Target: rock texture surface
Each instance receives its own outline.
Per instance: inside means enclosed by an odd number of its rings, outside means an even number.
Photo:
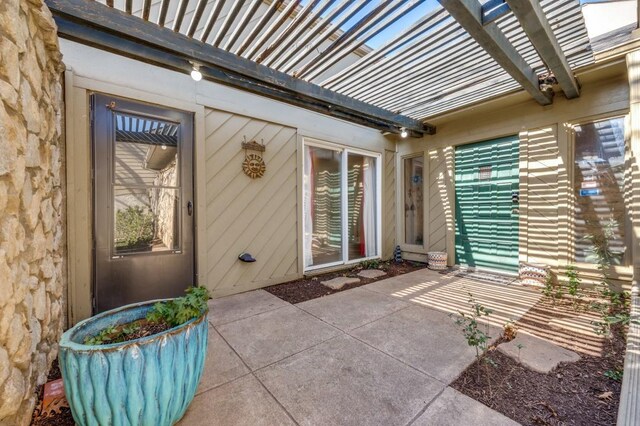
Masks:
[[[561,347],[546,340],[524,333],[519,333],[517,337],[509,342],[503,343],[498,346],[498,350],[516,360],[518,360],[527,367],[535,371],[546,374],[552,371],[560,362],[576,362],[580,360],[580,356],[574,352]]]
[[[54,21],[42,0],[1,0],[0,6],[0,424],[28,425],[35,402],[35,387],[45,382],[48,369],[57,354],[57,343],[63,328],[65,276],[65,249],[63,167],[64,149],[61,137],[62,96],[61,75],[63,70]]]
[[[339,290],[345,286],[345,285],[359,283],[361,279],[353,277],[337,277],[327,281],[322,281],[321,284],[331,289],[335,290]]]

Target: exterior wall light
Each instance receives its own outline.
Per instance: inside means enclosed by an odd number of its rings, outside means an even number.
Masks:
[[[408,131],[404,128],[399,129],[401,130],[400,135],[403,138],[407,138],[408,136]]]
[[[202,78],[202,73],[200,72],[199,65],[193,64],[192,70],[190,74],[191,76],[194,81],[200,81]]]

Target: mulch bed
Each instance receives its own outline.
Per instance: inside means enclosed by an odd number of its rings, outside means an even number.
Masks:
[[[612,338],[605,341],[601,356],[581,355],[579,362],[559,364],[551,373],[543,374],[530,370],[515,360],[495,349],[503,340],[499,340],[486,354],[496,366],[482,359],[473,363],[452,383],[452,387],[512,419],[524,425],[615,425],[616,421],[620,395],[621,383],[603,375],[608,371],[622,370],[626,345],[623,328],[617,327],[612,330]],[[568,331],[567,338],[579,339],[579,335],[573,336]],[[541,300],[538,304],[547,305],[547,301]]]
[[[418,270],[427,266],[423,263],[408,261],[404,261],[397,263],[393,261],[380,262],[378,269],[385,271],[387,275],[374,279],[370,279],[358,277],[357,273],[363,270],[363,266],[356,266],[347,270],[342,270],[314,276],[307,277],[293,281],[264,288],[263,289],[285,301],[295,304],[347,290],[358,287],[395,276],[404,274]],[[359,278],[361,282],[347,285],[338,290],[330,289],[320,283],[341,276]]]
[[[31,426],[71,426],[75,425],[70,408],[64,406],[51,413],[41,413],[41,408],[44,390],[44,386],[39,386],[36,390],[37,397],[38,397],[35,410],[33,411]],[[59,379],[62,377],[59,367],[57,358],[53,363],[53,364],[48,376],[48,381]]]

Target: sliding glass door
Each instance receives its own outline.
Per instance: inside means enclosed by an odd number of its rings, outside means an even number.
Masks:
[[[333,146],[319,146],[307,144],[304,149],[303,216],[304,238],[304,269],[311,269],[342,264],[379,256],[379,217],[380,213],[378,157]]]

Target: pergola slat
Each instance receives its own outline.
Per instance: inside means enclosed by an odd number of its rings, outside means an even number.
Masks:
[[[201,42],[206,42],[213,28],[216,23],[218,18],[225,3],[225,0],[217,0],[209,15],[206,23],[200,38]]]
[[[366,43],[392,25],[403,16],[409,13],[420,5],[425,0],[412,0],[406,4],[404,2],[392,6],[385,14],[374,21],[366,30],[364,29],[358,34],[352,36],[352,40],[342,48],[332,54],[321,64],[306,77],[310,80],[314,80],[335,65],[361,47],[366,45]]]
[[[257,53],[268,41],[285,23],[290,17],[300,3],[300,0],[291,0],[277,19],[267,28],[253,45],[245,57],[252,59],[257,55]]]
[[[259,63],[263,63],[268,66],[272,64],[274,60],[278,59],[283,52],[291,48],[292,43],[297,42],[304,32],[313,24],[318,22],[322,15],[331,5],[336,0],[324,0],[323,4],[309,16],[311,12],[321,1],[316,0],[308,3],[305,7],[295,18],[287,28],[279,35],[275,41],[271,43],[269,47],[260,54],[256,61]]]
[[[266,12],[262,16],[258,22],[248,36],[244,40],[239,48],[234,53],[237,55],[242,56],[244,52],[248,49],[256,38],[271,19],[275,13],[285,0],[274,0],[271,4]]]
[[[332,23],[334,19],[341,15],[349,6],[352,0],[343,0],[324,18],[318,15],[318,21],[314,28],[305,35],[296,46],[291,46],[287,49],[281,49],[271,61],[268,65],[276,69],[280,69],[284,65],[288,63],[295,55],[311,43],[315,38],[319,34],[324,30]],[[283,53],[285,56],[281,57]]]
[[[218,47],[226,35],[228,31],[244,4],[244,0],[235,0],[225,18],[212,43],[214,47]]]
[[[225,43],[223,49],[227,51],[231,51],[234,45],[244,30],[255,14],[259,7],[262,3],[262,0],[252,0],[251,5],[247,9],[232,33]]]
[[[482,22],[482,7],[478,0],[439,0],[441,4],[476,41],[481,47],[487,51],[498,64],[528,92],[540,105],[548,105],[552,103],[551,97],[540,90],[537,75],[516,50],[495,23],[491,23],[483,27]]]
[[[168,10],[169,5],[171,0],[162,0],[158,17],[158,22],[157,20],[158,25],[164,27]]]
[[[178,32],[179,32],[184,18],[187,7],[189,3],[189,0],[180,0],[173,25],[173,31]]]
[[[580,96],[580,89],[566,58],[564,53],[557,40],[542,9],[537,0],[505,0],[517,18],[528,37],[542,59],[549,68],[554,74],[565,94],[569,99]]]
[[[46,0],[47,5],[55,17],[61,36],[153,64],[188,73],[190,67],[189,60],[201,64],[201,70],[205,78],[319,112],[386,131],[397,132],[402,126],[416,135],[435,132],[434,126],[380,108],[293,77],[178,33],[90,0]]]
[[[206,7],[210,0],[198,0],[195,10],[188,28],[187,32],[187,36],[192,37],[195,33],[199,24],[203,14]]]
[[[335,33],[330,27],[329,29],[313,40],[313,42],[306,51],[301,52],[288,63],[281,70],[288,73],[293,71],[295,67],[299,64],[312,52],[318,50],[321,45]],[[332,28],[340,28],[351,19],[367,5],[372,1],[370,0],[364,0],[356,2],[351,1],[351,8],[347,10],[345,14]]]

